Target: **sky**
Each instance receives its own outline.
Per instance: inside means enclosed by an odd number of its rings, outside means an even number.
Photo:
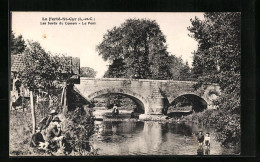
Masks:
[[[168,48],[168,52],[178,57],[180,57],[191,66],[192,64],[192,52],[196,50],[198,46],[196,41],[192,38],[188,36],[189,32],[187,29],[191,24],[190,19],[194,19],[196,17],[203,20],[203,13],[199,12],[194,13],[188,12],[12,12],[12,29],[16,36],[21,34],[25,40],[29,40],[38,41],[45,50],[53,53],[76,57],[80,57],[80,66],[83,67],[87,66],[92,68],[98,72],[96,77],[100,79],[108,68],[109,62],[105,62],[96,50],[96,46],[103,40],[103,35],[115,26],[119,26],[129,18],[144,18],[154,20],[158,23],[163,34],[165,35]],[[67,23],[76,23],[76,25],[69,24]],[[56,21],[57,25],[53,25]],[[61,21],[64,24],[60,24]],[[47,23],[53,23],[52,25]]]

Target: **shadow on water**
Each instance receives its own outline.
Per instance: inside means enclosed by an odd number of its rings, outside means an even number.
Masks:
[[[197,150],[197,155],[204,155],[204,150],[202,146],[199,146]]]
[[[197,150],[197,155],[210,155],[210,148],[203,148],[203,146],[199,146]]]
[[[210,150],[211,149],[207,148],[205,150],[205,155],[210,155]]]

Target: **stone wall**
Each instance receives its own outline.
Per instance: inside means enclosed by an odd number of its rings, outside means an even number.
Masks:
[[[216,98],[216,96],[220,95],[220,91],[219,86],[213,84],[205,86],[197,90],[195,90],[193,86],[196,82],[184,81],[162,80],[131,79],[111,78],[104,78],[100,79],[92,78],[80,78],[80,84],[75,84],[75,88],[82,96],[88,100],[90,100],[101,95],[109,93],[117,93],[124,94],[134,99],[138,102],[140,102],[144,105],[145,113],[148,114],[162,114],[164,110],[163,109],[170,103],[174,101],[178,97],[182,95],[191,94],[200,97],[207,102],[209,108],[211,108],[212,100]]]

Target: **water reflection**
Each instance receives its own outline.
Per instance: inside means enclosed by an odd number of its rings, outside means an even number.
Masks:
[[[205,155],[210,155],[210,150],[211,149],[207,148],[205,150]]]
[[[119,121],[115,121],[99,122],[96,121],[96,124],[102,126],[102,130],[101,128],[100,133],[104,136],[110,135],[115,134],[113,135],[120,134],[137,133],[143,130],[144,124],[143,122],[128,121],[128,122]]]
[[[208,155],[212,154],[216,155],[229,154],[234,154],[234,150],[221,147],[219,143],[212,138],[211,143],[211,150],[205,146],[199,147],[195,134],[198,132],[198,126],[182,123],[163,123],[151,121],[147,121],[143,122],[139,121],[134,121],[96,121],[96,127],[98,131],[92,137],[92,143],[94,147],[100,149],[99,154],[102,155]],[[205,133],[207,130],[213,134],[212,129],[204,129]]]
[[[204,151],[203,146],[199,146],[197,150],[197,155],[204,155]]]

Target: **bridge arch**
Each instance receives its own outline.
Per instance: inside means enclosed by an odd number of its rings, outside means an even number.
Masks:
[[[95,92],[94,92],[87,96],[87,100],[91,101],[93,99],[96,97],[106,94],[121,94],[130,98],[135,101],[138,105],[140,105],[144,112],[148,112],[148,108],[149,104],[148,100],[141,95],[128,89],[116,88],[107,88],[105,89],[99,90]]]
[[[183,94],[179,94],[177,97],[173,98],[170,98],[169,100],[169,104],[172,105],[176,105],[176,101],[177,103],[179,99],[180,101],[180,98],[182,98],[188,101],[190,105],[191,107],[192,105],[192,111],[196,112],[200,112],[208,108],[208,103],[204,98],[199,96],[198,94],[194,93],[181,93]]]

